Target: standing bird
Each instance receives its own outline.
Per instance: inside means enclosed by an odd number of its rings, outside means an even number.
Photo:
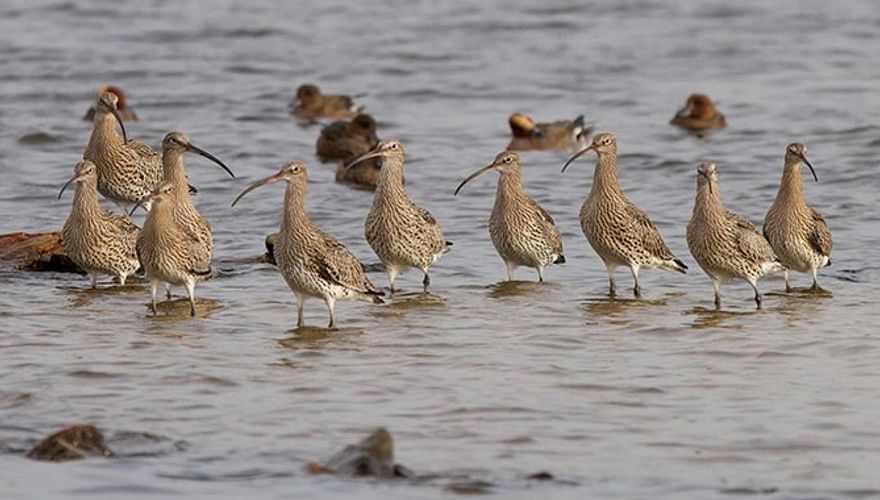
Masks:
[[[440,226],[431,213],[411,201],[405,191],[403,178],[404,152],[402,143],[396,139],[387,139],[379,142],[373,150],[351,161],[349,167],[365,160],[373,158],[381,158],[382,162],[379,179],[373,202],[365,223],[365,236],[371,247],[385,266],[389,278],[391,294],[395,292],[394,281],[397,275],[408,268],[418,268],[424,273],[423,288],[426,293],[430,282],[428,268],[448,251],[452,244],[444,239]]]
[[[692,132],[704,132],[709,130],[726,128],[727,124],[724,115],[717,111],[712,101],[708,96],[701,94],[691,94],[688,98],[684,107],[680,110],[677,113],[669,123]]]
[[[158,153],[145,144],[128,139],[122,120],[117,109],[118,98],[114,93],[104,92],[97,98],[92,133],[83,154],[83,158],[94,162],[97,167],[98,177],[98,190],[102,195],[116,203],[127,214],[129,206],[135,204],[149,196],[154,188],[161,182],[163,173],[161,157]],[[117,122],[122,130],[122,136],[114,129]],[[151,203],[147,202],[143,205],[148,211]]]
[[[97,170],[95,164],[88,160],[82,160],[75,165],[73,177],[65,183],[58,195],[59,200],[65,189],[72,183],[76,182],[77,186],[71,210],[62,230],[62,241],[69,257],[90,275],[92,288],[96,289],[97,274],[109,274],[115,276],[121,285],[125,284],[126,278],[140,268],[135,246],[139,228],[127,217],[113,214],[100,206],[97,197]]]
[[[650,269],[656,267],[686,273],[687,266],[673,255],[663,240],[659,232],[645,212],[626,198],[619,185],[617,174],[617,146],[614,134],[602,133],[595,136],[591,145],[571,157],[562,168],[563,173],[572,162],[589,151],[595,151],[598,157],[590,192],[583,204],[580,213],[581,227],[590,244],[605,264],[609,276],[610,292],[612,296],[617,292],[613,273],[618,266],[627,266],[634,278],[634,295],[640,298],[639,269],[644,268]]]
[[[818,181],[815,171],[805,156],[807,147],[800,143],[791,143],[786,150],[783,173],[778,193],[764,220],[763,234],[786,268],[784,272],[786,291],[792,291],[789,282],[788,269],[803,272],[811,272],[813,279],[811,290],[818,291],[817,269],[831,265],[832,238],[828,227],[822,215],[807,203],[803,195],[801,176],[802,164],[807,164],[817,183]]]
[[[551,216],[536,202],[525,193],[522,187],[520,158],[516,152],[504,151],[496,155],[492,164],[484,167],[467,177],[456,189],[456,196],[465,184],[476,177],[491,170],[495,170],[500,173],[494,206],[489,219],[489,232],[494,246],[506,265],[508,281],[512,281],[512,271],[520,265],[537,269],[539,281],[543,281],[543,269],[551,263],[560,264],[565,262],[561,236]]]
[[[308,217],[305,208],[307,173],[305,163],[295,161],[284,165],[278,173],[255,182],[239,194],[232,203],[232,207],[247,193],[263,185],[283,181],[287,183],[280,231],[273,250],[276,262],[286,282],[297,297],[298,303],[298,326],[304,326],[304,303],[308,297],[322,298],[328,307],[330,319],[328,328],[335,327],[335,302],[340,299],[356,299],[381,304],[383,293],[376,289],[366,275],[361,264],[348,248],[313,224]]]
[[[303,84],[297,90],[296,97],[291,107],[291,114],[306,119],[314,121],[319,118],[353,119],[364,107],[356,105],[352,97],[345,95],[323,95],[317,86],[310,84]]]
[[[192,238],[200,244],[203,248],[202,254],[207,255],[207,262],[200,263],[200,266],[209,266],[213,256],[213,244],[210,223],[197,210],[193,205],[189,192],[183,158],[184,152],[193,152],[202,156],[217,164],[234,178],[233,172],[218,158],[204,150],[192,144],[188,136],[179,132],[169,132],[163,140],[163,152],[162,156],[163,174],[163,182],[173,185],[176,201],[174,208],[174,217],[178,225]]]
[[[513,136],[506,150],[524,151],[529,150],[553,150],[576,151],[586,146],[586,142],[593,128],[585,126],[584,116],[580,115],[573,120],[563,120],[547,123],[535,123],[533,119],[523,113],[514,113],[509,118],[509,123]]]
[[[770,245],[758,232],[755,226],[747,219],[726,210],[720,199],[720,189],[716,167],[714,163],[703,163],[698,167],[697,190],[692,217],[687,227],[687,239],[689,250],[695,259],[709,277],[714,287],[716,309],[721,307],[720,288],[721,284],[734,279],[742,279],[748,282],[754,290],[757,308],[761,308],[761,295],[757,287],[757,281],[768,273],[784,269],[774,254]]]
[[[157,314],[156,302],[159,285],[163,282],[175,286],[185,286],[190,302],[191,317],[196,315],[194,292],[196,282],[211,276],[211,257],[204,242],[188,228],[181,225],[176,218],[178,199],[175,185],[170,182],[162,182],[145,201],[151,201],[154,205],[148,212],[142,229],[137,239],[136,246],[138,256],[151,286],[152,309],[153,315]]]
[[[138,121],[137,115],[133,108],[127,106],[127,101],[123,90],[119,87],[112,85],[103,85],[97,89],[95,96],[98,97],[105,92],[110,92],[117,96],[117,110],[121,119],[124,121],[129,122]],[[87,111],[83,118],[85,121],[93,121],[94,115],[96,111],[96,107],[92,105]]]

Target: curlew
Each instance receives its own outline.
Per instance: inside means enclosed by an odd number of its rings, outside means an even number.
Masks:
[[[364,107],[356,105],[352,97],[345,95],[324,95],[317,86],[310,84],[305,84],[298,87],[295,99],[291,107],[291,114],[312,121],[322,117],[342,119],[353,119]]]
[[[287,183],[281,226],[273,250],[275,260],[284,279],[297,297],[298,305],[298,326],[304,326],[304,302],[311,297],[323,299],[327,306],[330,318],[328,328],[335,328],[335,304],[337,300],[356,299],[382,304],[381,293],[376,289],[366,275],[361,264],[348,248],[313,224],[306,213],[305,204],[307,173],[305,163],[295,161],[284,165],[278,173],[255,182],[239,194],[232,203],[233,206],[250,191],[267,184],[283,181]]]
[[[575,160],[589,151],[596,151],[598,158],[594,172],[592,187],[580,211],[581,228],[590,244],[605,264],[609,278],[609,289],[612,296],[616,293],[614,274],[616,267],[623,266],[630,268],[634,281],[634,295],[640,298],[639,270],[658,268],[686,273],[687,266],[670,251],[659,232],[646,213],[626,198],[619,185],[617,174],[617,146],[614,134],[603,133],[595,136],[591,145],[571,157],[563,167],[562,172]]]
[[[105,92],[113,93],[117,98],[117,102],[116,109],[122,121],[129,122],[138,121],[137,115],[133,108],[128,106],[125,94],[120,87],[112,85],[103,85],[96,90],[95,97],[97,98]],[[82,119],[86,121],[93,121],[96,110],[96,106],[91,106]]]
[[[509,118],[509,123],[513,137],[507,147],[508,150],[524,151],[531,150],[560,150],[573,152],[586,146],[586,142],[593,128],[585,125],[583,114],[572,120],[563,120],[547,123],[537,123],[530,117],[521,113],[514,113]]]
[[[142,229],[137,239],[137,253],[151,286],[152,310],[153,314],[157,314],[156,301],[159,285],[163,283],[175,286],[185,286],[190,302],[190,314],[195,317],[195,283],[211,276],[211,258],[203,241],[177,221],[176,214],[179,201],[174,183],[163,182],[143,201],[155,204],[148,212]]]
[[[801,175],[802,165],[806,163],[818,183],[818,179],[813,167],[805,157],[806,147],[800,143],[791,143],[786,150],[783,173],[778,193],[764,220],[763,234],[786,269],[784,271],[786,291],[791,291],[788,270],[811,273],[813,280],[811,291],[820,290],[817,278],[817,269],[831,265],[832,238],[830,231],[822,215],[807,203],[803,194]]]
[[[439,224],[430,212],[412,202],[405,191],[403,178],[404,152],[402,143],[396,139],[387,139],[379,142],[373,150],[351,161],[348,168],[370,158],[380,158],[382,162],[379,179],[371,208],[365,221],[365,236],[371,247],[385,266],[389,279],[391,294],[395,291],[394,282],[397,275],[410,267],[423,271],[423,289],[426,293],[431,280],[427,271],[440,257],[449,251],[450,242],[445,241]]]
[[[126,278],[140,268],[135,246],[139,228],[127,217],[113,214],[100,206],[97,196],[97,169],[94,163],[88,160],[81,160],[74,168],[74,174],[61,189],[58,196],[59,200],[65,190],[72,182],[77,184],[71,211],[62,229],[62,241],[70,258],[90,276],[92,289],[96,288],[97,274],[108,274],[116,277],[121,285],[125,284]]]
[[[543,269],[551,263],[560,264],[565,262],[561,236],[551,216],[536,202],[524,192],[522,186],[520,158],[516,152],[504,151],[496,155],[493,162],[470,175],[457,187],[454,194],[457,195],[465,184],[476,177],[491,170],[500,172],[495,201],[489,220],[489,231],[492,242],[506,266],[508,281],[512,281],[512,272],[519,266],[536,268],[539,281],[543,281]]]
[[[727,125],[724,115],[717,111],[713,102],[708,96],[701,94],[693,94],[688,97],[685,105],[673,118],[670,123],[686,130],[699,133],[715,129],[724,129]]]
[[[97,99],[91,136],[83,154],[83,158],[94,162],[97,167],[98,177],[98,191],[104,196],[114,202],[127,214],[129,207],[150,195],[153,189],[163,178],[161,155],[143,143],[128,139],[122,120],[116,108],[118,99],[114,93],[104,92]],[[122,136],[114,129],[117,122],[122,130]],[[149,202],[143,205],[148,211],[150,207]]]
[[[745,218],[726,210],[720,199],[720,189],[716,166],[712,163],[703,163],[698,167],[697,190],[692,217],[687,227],[687,239],[689,250],[711,281],[714,288],[716,309],[721,307],[720,285],[734,279],[742,279],[749,283],[754,291],[757,308],[761,309],[762,299],[756,283],[760,278],[771,272],[782,270],[782,266],[774,254],[770,245],[758,232],[755,226]]]

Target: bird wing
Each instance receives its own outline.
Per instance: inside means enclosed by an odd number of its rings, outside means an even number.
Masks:
[[[315,257],[319,276],[326,280],[349,289],[365,294],[376,293],[377,291],[367,278],[361,264],[350,250],[337,240],[323,232],[321,236],[324,244],[324,251]]]
[[[130,151],[136,156],[135,165],[137,172],[142,174],[149,190],[161,183],[163,173],[161,155],[157,152],[147,145],[134,139],[130,139],[127,144]]]
[[[747,219],[731,212],[727,212],[726,215],[729,220],[735,224],[737,248],[742,256],[754,262],[765,262],[775,260],[775,255],[771,247],[767,241],[758,231],[755,225]]]
[[[656,227],[645,212],[634,204],[629,201],[626,205],[627,220],[631,221],[631,229],[634,230],[642,244],[643,248],[652,255],[665,260],[674,259],[674,256],[665,243]]]
[[[532,210],[534,214],[538,216],[545,234],[554,250],[560,253],[562,252],[562,242],[561,235],[551,215],[533,199],[527,196],[525,198],[528,205]]]
[[[448,246],[438,222],[430,212],[422,207],[412,203],[421,221],[425,222],[425,231],[421,232],[430,248],[435,252],[442,252],[446,251]]]
[[[832,248],[832,239],[831,234],[826,222],[820,213],[811,207],[809,207],[811,212],[813,224],[812,230],[809,235],[809,241],[812,247],[823,256],[830,256]]]

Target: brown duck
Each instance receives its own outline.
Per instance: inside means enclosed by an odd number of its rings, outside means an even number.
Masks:
[[[537,123],[530,117],[521,113],[514,113],[509,118],[509,123],[513,136],[506,149],[513,151],[540,150],[560,150],[573,152],[587,146],[586,141],[592,131],[591,127],[585,126],[583,114],[572,120],[563,120],[547,123]]]
[[[300,86],[297,90],[296,96],[291,108],[291,114],[312,121],[322,118],[353,119],[364,107],[356,105],[352,97],[345,95],[323,95],[317,85],[306,84]]]
[[[692,132],[701,132],[726,128],[727,124],[724,115],[717,111],[714,104],[710,98],[703,94],[692,94],[688,98],[684,107],[680,109],[670,122],[671,124]]]

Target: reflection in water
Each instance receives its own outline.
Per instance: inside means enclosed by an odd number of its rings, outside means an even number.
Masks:
[[[73,307],[83,307],[91,304],[93,301],[108,297],[148,293],[146,287],[142,284],[135,283],[131,284],[128,283],[123,286],[117,284],[101,286],[95,289],[90,288],[88,285],[84,287],[62,286],[58,286],[57,289],[70,296],[70,305]]]
[[[831,293],[823,289],[813,290],[808,288],[800,289],[795,288],[792,292],[786,293],[769,293],[765,295],[775,295],[779,297],[780,301],[775,310],[784,317],[788,326],[797,326],[815,316],[823,304],[827,303],[832,297]]]
[[[161,321],[179,321],[193,318],[190,314],[190,305],[188,297],[162,301],[157,303],[157,313],[154,319]],[[207,317],[224,306],[219,301],[214,299],[197,297],[195,300],[196,312],[196,318],[202,318]],[[144,305],[148,309],[148,314],[152,316],[152,311],[148,302]]]
[[[392,296],[386,298],[386,305],[379,307],[370,309],[370,314],[376,317],[400,316],[411,310],[428,309],[441,309],[446,308],[446,299],[430,292],[411,292],[405,293],[397,292]]]
[[[681,294],[668,294],[660,299],[645,299],[613,297],[590,298],[584,301],[581,306],[581,310],[594,316],[607,317],[614,317],[635,310],[667,305],[669,298]]]
[[[530,295],[536,295],[547,292],[549,287],[559,286],[548,282],[526,281],[502,281],[485,287],[489,289],[488,298],[497,299]]]
[[[363,330],[348,328],[334,328],[334,329],[309,326],[302,326],[287,331],[288,337],[277,341],[283,347],[294,350],[350,347],[356,344],[356,339],[364,334]]]
[[[739,319],[752,316],[761,313],[763,310],[734,311],[721,309],[698,307],[689,310],[689,314],[698,316],[691,325],[692,328],[699,329],[721,327],[740,330],[744,328],[743,323],[735,324],[724,324],[726,320]]]

